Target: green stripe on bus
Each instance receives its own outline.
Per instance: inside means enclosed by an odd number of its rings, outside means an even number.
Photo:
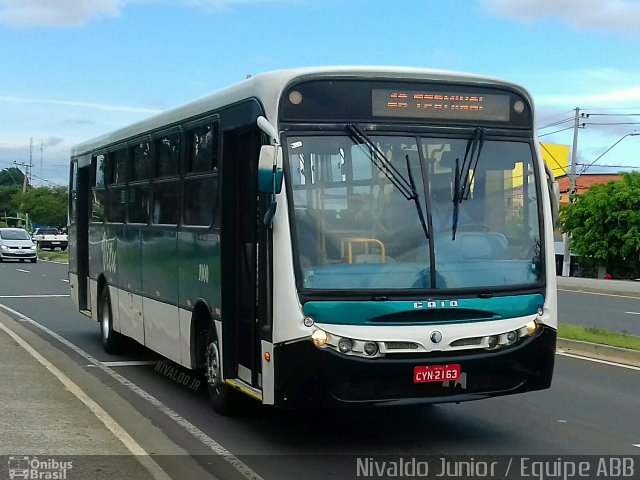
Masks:
[[[544,297],[538,294],[486,298],[486,299],[475,298],[455,300],[445,299],[402,301],[317,301],[304,303],[303,310],[305,315],[313,318],[316,323],[327,324],[359,325],[368,323],[377,319],[376,324],[408,324],[423,323],[427,324],[440,323],[454,323],[474,321],[499,320],[526,316],[535,314],[544,305]],[[382,317],[404,314],[412,313],[412,319],[405,322],[396,318],[386,323]],[[433,312],[443,312],[442,318],[438,318]],[[424,313],[424,320],[414,320],[420,317],[420,313]],[[470,318],[459,318],[468,312]],[[453,316],[453,310],[457,310]]]

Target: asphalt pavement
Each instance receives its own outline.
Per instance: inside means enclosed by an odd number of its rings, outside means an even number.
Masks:
[[[563,277],[557,276],[557,286],[559,290],[563,290],[629,297],[640,298],[640,281],[605,279],[597,279],[574,277]],[[640,367],[640,352],[631,350],[590,343],[571,340],[558,339],[558,349],[564,352],[595,359],[620,363]]]
[[[68,478],[166,479],[170,478],[145,450],[99,405],[92,400],[99,391],[101,397],[118,394],[109,391],[87,371],[83,371],[53,345],[44,340],[12,318],[0,311],[0,454],[7,460],[0,463],[0,477],[5,478],[35,478],[31,472],[40,472],[36,476],[66,469]],[[640,297],[640,282],[558,277],[558,287],[563,289]],[[169,455],[184,454],[165,446],[159,446],[156,450]],[[87,387],[85,382],[98,384]],[[17,472],[28,477],[15,476]],[[90,395],[83,393],[88,387]],[[139,426],[141,419],[135,419]],[[595,351],[594,356],[602,355]]]

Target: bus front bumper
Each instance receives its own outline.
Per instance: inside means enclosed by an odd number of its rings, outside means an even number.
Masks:
[[[462,354],[457,352],[447,355],[416,357],[368,359],[340,354],[332,350],[316,348],[310,340],[276,347],[273,354],[276,362],[275,393],[275,406],[281,408],[307,408],[358,405],[460,402],[545,389],[551,384],[556,344],[556,330],[543,326],[536,335],[515,346],[498,351],[486,351]],[[461,379],[457,382],[413,383],[414,366],[460,364],[462,373]]]

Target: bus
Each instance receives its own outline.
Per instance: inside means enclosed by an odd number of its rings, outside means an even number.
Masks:
[[[511,83],[473,75],[410,68],[334,67],[291,69],[261,74],[188,104],[74,147],[71,153],[69,201],[70,287],[76,307],[99,324],[102,344],[108,353],[127,347],[126,336],[186,368],[203,372],[214,410],[223,414],[233,411],[239,397],[248,396],[279,409],[351,405],[459,402],[549,388],[552,379],[557,325],[551,178],[541,159],[534,127],[533,101],[525,89]]]

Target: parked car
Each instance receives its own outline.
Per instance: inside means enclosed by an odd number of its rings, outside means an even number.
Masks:
[[[54,249],[59,248],[63,251],[67,249],[68,245],[68,235],[60,233],[58,229],[53,227],[41,227],[35,229],[32,235],[33,240],[36,242],[38,248],[43,249],[56,250]]]
[[[0,262],[11,259],[23,261],[29,260],[33,263],[37,263],[37,256],[36,247],[26,230],[19,228],[0,228]]]

